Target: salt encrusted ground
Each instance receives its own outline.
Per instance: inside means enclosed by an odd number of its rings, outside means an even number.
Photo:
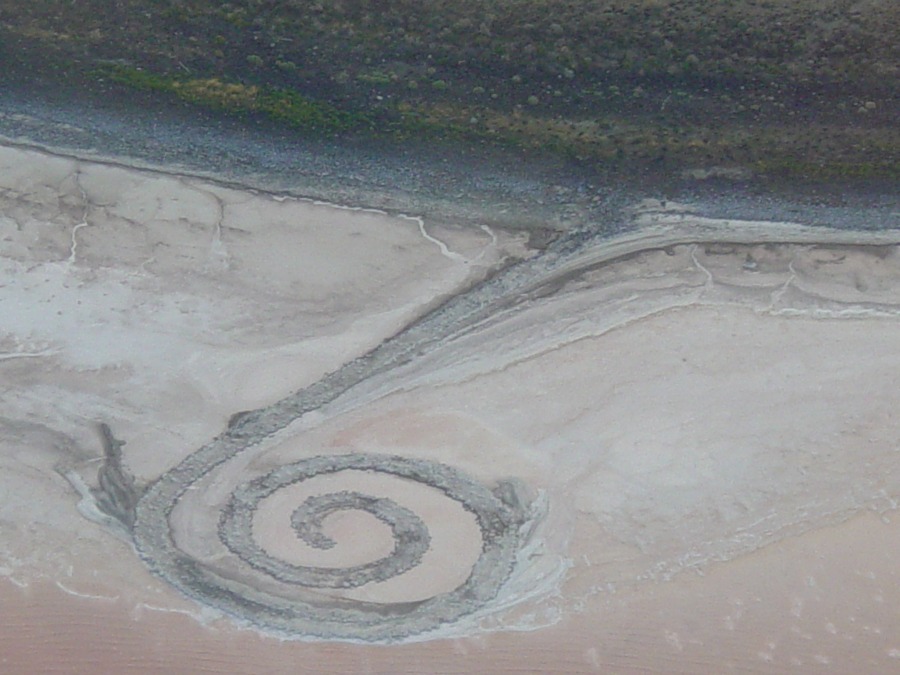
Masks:
[[[122,536],[81,516],[72,480],[93,484],[101,450],[92,425],[105,420],[126,443],[125,462],[141,482],[152,480],[222,431],[233,412],[266,406],[366,352],[452,294],[461,292],[512,256],[531,257],[520,236],[492,230],[433,229],[419,221],[246,192],[194,179],[123,169],[7,147],[1,149],[2,205],[0,484],[0,571],[18,587],[5,583],[0,653],[11,671],[87,672],[99,658],[124,673],[175,667],[187,672],[283,672],[291,669],[396,672],[540,669],[573,671],[654,668],[672,671],[817,668],[885,670],[900,657],[894,511],[900,488],[896,451],[900,373],[900,259],[896,234],[829,233],[770,223],[705,222],[678,208],[643,205],[634,213],[641,233],[572,257],[571,266],[534,267],[548,279],[468,330],[396,369],[361,384],[191,490],[176,514],[176,537],[198,557],[221,555],[207,531],[229,486],[285,461],[322,453],[389,453],[450,464],[487,485],[509,476],[521,480],[545,514],[536,522],[509,581],[483,611],[419,644],[381,648],[272,641],[238,630],[151,576]],[[434,543],[420,570],[345,593],[347,599],[383,602],[421,599],[459,584],[478,551],[478,529],[467,512],[401,480],[405,502],[431,527]],[[309,564],[358,564],[391,548],[384,532],[364,513],[335,516],[327,531],[345,545],[316,553],[288,539],[290,506],[273,501],[260,511],[254,528],[266,549]],[[304,489],[395,489],[388,478],[366,474],[326,477]],[[601,265],[613,251],[630,255]]]

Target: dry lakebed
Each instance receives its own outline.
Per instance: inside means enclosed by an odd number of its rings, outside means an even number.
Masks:
[[[523,232],[487,227],[438,225],[419,218],[289,197],[150,167],[133,167],[6,144],[0,152],[0,672],[386,672],[887,672],[900,667],[900,519],[900,232],[847,230],[699,216],[688,204],[646,199],[629,206],[630,229],[614,237],[571,231],[538,250]]]

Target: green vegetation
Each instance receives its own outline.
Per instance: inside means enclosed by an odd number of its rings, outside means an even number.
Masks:
[[[424,135],[547,150],[592,163],[650,162],[667,168],[714,163],[734,164],[777,175],[832,176],[897,176],[900,153],[897,104],[900,79],[900,50],[892,26],[900,25],[900,3],[888,0],[849,4],[843,0],[734,0],[431,0],[387,0],[379,4],[363,0],[140,0],[57,2],[53,0],[0,0],[0,48],[16,54],[36,54],[80,73],[237,115],[259,115],[312,133],[375,133],[386,136]]]
[[[107,77],[112,80],[140,90],[166,92],[186,102],[207,108],[238,114],[258,113],[294,128],[327,133],[339,132],[371,125],[371,121],[361,114],[351,114],[326,103],[309,99],[294,91],[268,87],[224,82],[217,78],[198,79],[154,74],[130,67],[114,65],[96,71],[98,77]]]

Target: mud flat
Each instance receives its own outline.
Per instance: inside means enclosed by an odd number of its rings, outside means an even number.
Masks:
[[[900,234],[704,218],[685,205],[648,200],[631,206],[628,234],[612,238],[584,229],[567,233],[542,250],[529,249],[525,235],[496,229],[437,227],[416,219],[250,191],[201,179],[127,168],[7,146],[0,148],[2,187],[2,481],[0,570],[6,578],[1,653],[10,671],[87,672],[99,658],[124,673],[176,667],[189,672],[470,671],[655,669],[690,672],[749,668],[890,667],[900,656],[895,513],[900,487],[896,442],[900,428]],[[98,423],[109,424],[104,457]]]

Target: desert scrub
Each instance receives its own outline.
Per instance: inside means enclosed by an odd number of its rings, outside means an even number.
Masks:
[[[221,110],[237,112],[249,112],[259,110],[259,87],[234,83],[225,83],[216,78],[203,79],[173,80],[170,90],[183,100],[191,103]]]
[[[362,113],[343,111],[329,104],[311,100],[291,90],[266,89],[258,98],[258,110],[274,120],[285,123],[295,128],[314,130],[322,132],[337,132],[363,128],[371,129],[375,123],[370,117]]]
[[[579,161],[615,165],[623,162],[660,163],[672,169],[714,165],[741,166],[759,174],[805,178],[833,178],[856,179],[900,176],[900,163],[896,158],[900,142],[900,131],[888,126],[882,129],[850,130],[832,126],[801,124],[773,126],[736,124],[713,126],[684,122],[678,123],[610,113],[579,118],[533,114],[523,109],[512,113],[483,106],[463,105],[445,101],[438,104],[406,104],[402,111],[404,128],[408,131],[460,138],[531,150],[551,151]]]
[[[330,133],[356,129],[401,138],[410,136],[453,137],[552,151],[587,161],[645,160],[668,165],[729,162],[806,175],[817,166],[845,175],[895,175],[900,143],[889,127],[895,118],[900,66],[891,27],[900,19],[900,2],[873,0],[863,7],[841,0],[797,0],[782,2],[697,3],[680,0],[553,0],[551,21],[549,0],[393,0],[374,9],[370,1],[179,0],[79,0],[75,2],[0,0],[0,35],[14,35],[37,51],[95,68],[107,58],[134,65],[112,72],[112,79],[146,91],[161,92],[193,104],[237,114],[266,116],[290,127]],[[411,111],[395,107],[403,100],[411,101]]]

